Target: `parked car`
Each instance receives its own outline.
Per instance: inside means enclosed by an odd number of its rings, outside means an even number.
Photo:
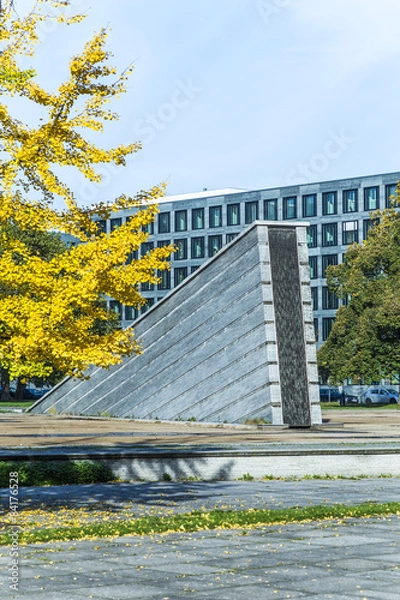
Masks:
[[[393,404],[398,403],[398,399],[399,395],[395,390],[389,390],[385,388],[381,387],[371,387],[361,395],[359,400],[360,404],[370,405],[375,404]]]
[[[337,388],[333,386],[320,386],[320,401],[323,402],[329,402],[333,401],[337,402],[340,401],[341,395],[341,393],[338,388]]]

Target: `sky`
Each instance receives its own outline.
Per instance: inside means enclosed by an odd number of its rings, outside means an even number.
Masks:
[[[400,3],[396,0],[170,0],[72,0],[70,12],[83,12],[88,16],[79,26],[43,26],[36,59],[31,63],[38,73],[38,81],[47,88],[54,90],[66,75],[69,60],[100,27],[110,28],[109,48],[114,54],[114,62],[121,69],[134,62],[135,68],[128,85],[128,92],[113,108],[120,113],[120,121],[112,124],[94,140],[104,147],[141,140],[144,148],[132,157],[124,169],[103,169],[103,183],[94,185],[73,177],[70,183],[83,204],[96,200],[107,201],[123,192],[130,195],[164,181],[168,181],[168,195],[223,188],[256,189],[395,171],[400,170],[399,154],[400,40],[398,32]],[[21,10],[34,4],[31,0],[16,0]]]

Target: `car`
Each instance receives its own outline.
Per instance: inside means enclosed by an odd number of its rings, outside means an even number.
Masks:
[[[389,390],[383,387],[373,386],[368,389],[361,395],[359,400],[360,404],[370,405],[375,404],[393,404],[398,403],[398,399],[399,395],[395,390]]]
[[[321,386],[320,389],[320,401],[323,402],[329,402],[336,401],[334,402],[340,401],[341,395],[341,393],[338,388],[337,388],[333,386]]]

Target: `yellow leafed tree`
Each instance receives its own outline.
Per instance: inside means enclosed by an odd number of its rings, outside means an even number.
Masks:
[[[67,183],[60,178],[61,167],[72,167],[92,182],[102,181],[95,167],[107,163],[124,166],[126,157],[140,149],[139,142],[107,149],[97,146],[84,135],[88,129],[101,136],[105,122],[116,120],[119,116],[109,109],[109,103],[126,91],[126,81],[132,68],[119,75],[110,63],[111,54],[106,48],[106,29],[96,33],[79,54],[71,59],[68,79],[54,92],[45,91],[36,80],[34,68],[25,69],[27,57],[34,62],[34,49],[39,40],[40,24],[47,19],[56,19],[60,26],[80,23],[82,16],[64,16],[70,1],[36,0],[30,13],[22,16],[14,10],[14,0],[3,0],[0,4],[0,87],[2,94],[0,105],[1,146],[0,165],[0,368],[12,378],[47,377],[54,369],[81,377],[89,364],[106,367],[119,362],[122,356],[141,352],[132,330],[100,328],[111,316],[99,298],[107,295],[129,306],[141,306],[145,301],[138,291],[140,282],[156,283],[156,272],[169,268],[168,259],[174,247],[157,248],[137,260],[128,260],[147,238],[146,226],[153,221],[157,212],[156,200],[166,191],[163,184],[130,197],[124,195],[109,203],[100,202],[83,208]],[[82,242],[50,258],[41,256],[22,237],[13,235],[16,229],[41,232],[58,231],[74,235]],[[134,208],[132,219],[107,235],[101,232],[95,220],[110,218],[117,210]],[[37,124],[25,124],[11,114],[15,100],[40,107],[42,115]],[[62,199],[63,209],[54,207]]]

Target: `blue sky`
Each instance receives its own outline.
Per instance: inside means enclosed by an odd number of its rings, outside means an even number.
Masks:
[[[253,189],[400,170],[398,158],[400,77],[399,69],[400,43],[398,28],[400,21],[400,2],[396,0],[188,0],[72,0],[72,6],[88,15],[84,23],[73,28],[45,30],[35,66],[41,83],[49,87],[55,86],[63,76],[70,57],[79,50],[94,31],[105,25],[110,27],[109,47],[114,52],[116,64],[122,68],[134,60],[135,70],[130,80],[128,94],[114,107],[122,114],[119,123],[111,125],[98,141],[104,146],[141,140],[145,148],[130,160],[126,170],[106,171],[103,184],[89,187],[74,179],[75,190],[85,203],[95,198],[105,200],[123,192],[130,194],[165,180],[169,182],[168,194],[173,194],[229,187]],[[28,7],[31,0],[18,0]]]

